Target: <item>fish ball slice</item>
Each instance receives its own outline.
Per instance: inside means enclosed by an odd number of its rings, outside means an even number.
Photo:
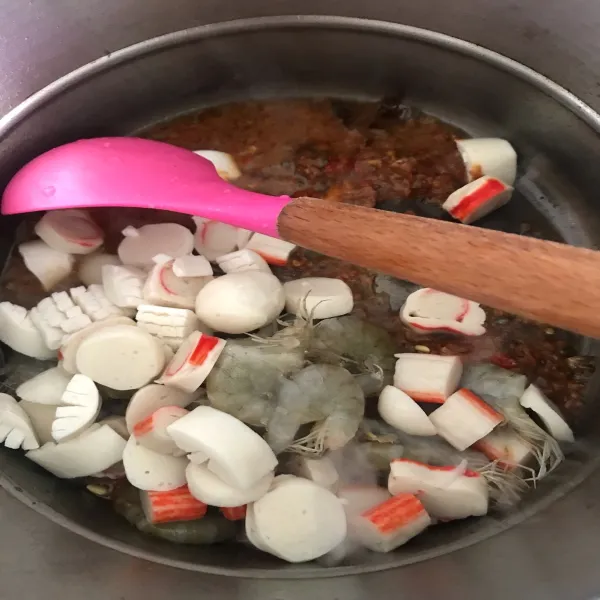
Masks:
[[[199,453],[208,459],[207,468],[226,483],[238,489],[248,489],[276,467],[278,461],[273,452],[264,439],[249,427],[231,415],[207,406],[200,406],[168,427],[168,432],[180,448],[186,452]]]
[[[167,433],[167,427],[189,413],[185,409],[175,406],[167,406],[160,408],[144,419],[135,424],[132,433],[143,446],[161,454],[180,456],[182,452]]]
[[[213,164],[220,178],[228,181],[232,181],[240,177],[242,174],[233,157],[229,154],[220,151],[210,150],[198,150],[193,152],[209,161]]]
[[[436,403],[441,404],[457,389],[462,373],[462,364],[460,358],[453,356],[439,356],[429,354],[425,355],[416,353],[403,353],[395,355],[397,359],[394,376],[394,386],[406,393],[415,401]]]
[[[23,260],[26,267],[40,282],[46,291],[53,289],[57,284],[68,276],[73,269],[74,261],[73,257],[69,254],[52,248],[44,242],[39,240],[22,243],[18,246],[18,250]]]
[[[103,244],[104,233],[85,211],[75,209],[48,211],[38,222],[35,227],[35,233],[47,244],[55,250],[71,254],[90,254]]]
[[[532,383],[525,391],[520,400],[520,404],[536,413],[542,421],[551,435],[557,440],[561,442],[574,442],[575,438],[573,432],[562,416],[559,409]]]
[[[273,479],[273,472],[269,472],[250,487],[242,490],[230,486],[218,477],[204,464],[191,463],[187,466],[186,473],[188,486],[192,495],[199,500],[211,506],[224,507],[237,507],[258,500],[268,492]]]
[[[286,480],[275,487],[264,496],[253,504],[254,525],[260,541],[264,540],[267,550],[289,562],[303,562],[315,559],[333,550],[345,539],[347,531],[346,517],[342,502],[331,492],[306,479],[296,478]]]
[[[256,523],[253,504],[249,504],[247,508],[245,523],[245,532],[250,543],[260,550],[273,555],[278,556],[274,550],[266,542],[261,536],[257,528]]]
[[[456,140],[456,145],[465,165],[469,182],[487,175],[498,179],[511,187],[514,183],[516,178],[517,164],[517,155],[511,144],[507,140],[496,138],[477,138],[473,139]]]
[[[62,397],[71,379],[71,375],[58,366],[42,372],[18,386],[16,390],[16,395],[23,400],[28,402],[56,406],[62,404]]]
[[[146,491],[169,491],[180,487],[186,484],[185,471],[189,461],[184,457],[177,457],[158,453],[145,447],[132,435],[127,442],[123,455],[123,463],[127,479],[136,488]]]
[[[140,388],[132,397],[128,403],[125,415],[126,422],[129,433],[132,433],[135,425],[148,417],[161,408],[166,407],[176,407],[185,408],[194,401],[196,395],[171,387],[153,383]]]
[[[108,425],[93,426],[77,437],[59,444],[47,443],[40,448],[27,453],[26,457],[58,477],[66,479],[89,476],[104,471],[122,459],[126,443],[124,439],[120,436]]]
[[[199,217],[192,217],[196,225],[196,231],[194,235],[194,247],[196,251],[210,261],[214,261],[220,256],[233,252],[237,248],[238,238],[238,228],[228,224]]]
[[[196,313],[201,321],[216,331],[221,331],[231,334],[247,333],[263,326],[273,321],[281,312],[285,304],[285,296],[282,285],[276,277],[271,274],[255,271],[248,271],[239,273],[231,273],[215,279],[207,284],[197,296],[195,305]]]
[[[118,248],[118,255],[123,264],[139,267],[149,267],[154,265],[153,259],[156,255],[163,254],[175,258],[191,254],[194,247],[194,237],[190,230],[183,226],[175,223],[147,224],[138,229],[128,227],[124,232],[125,236]]]
[[[13,304],[8,302],[0,302],[0,340],[15,351],[28,356],[41,360],[47,360],[56,357],[56,351],[48,348],[40,332],[34,325],[28,312],[25,308]]]
[[[379,397],[378,406],[379,414],[384,421],[393,427],[411,435],[426,436],[435,436],[437,432],[435,427],[423,409],[409,396],[401,390],[392,386],[385,386]]]
[[[66,372],[71,375],[77,373],[76,358],[77,352],[81,344],[86,338],[102,329],[116,325],[135,326],[135,322],[131,319],[123,316],[124,317],[111,317],[101,321],[93,323],[84,329],[74,333],[63,340],[63,343],[59,350],[58,355],[60,362],[59,366]]]
[[[126,325],[114,325],[96,330],[80,343],[76,356],[76,367],[79,372],[89,377],[95,382],[116,390],[129,390],[138,389],[147,384],[157,376],[164,368],[165,358],[162,343],[144,330]]]
[[[214,278],[210,276],[204,277],[177,277],[173,270],[174,260],[169,260],[155,266],[150,272],[142,290],[143,297],[146,304],[185,309],[194,309],[197,294]]]
[[[316,319],[323,319],[341,316],[350,313],[353,308],[353,298],[352,291],[346,283],[339,279],[320,277],[309,277],[286,282],[283,286],[286,303],[286,310],[295,315],[311,316]]]
[[[121,260],[115,255],[103,253],[95,253],[83,257],[78,268],[78,276],[82,283],[87,286],[96,284],[100,286],[103,282],[102,275],[102,269],[104,265],[118,266],[122,266]]]
[[[158,383],[177,388],[190,393],[196,391],[208,376],[215,365],[226,344],[224,340],[196,331],[189,335],[187,339],[183,342],[167,366]]]

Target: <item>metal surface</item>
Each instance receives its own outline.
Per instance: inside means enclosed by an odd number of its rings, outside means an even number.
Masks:
[[[553,505],[549,512],[542,514],[546,517],[541,522],[536,519],[531,519],[524,525],[513,529],[509,532],[496,537],[486,543],[484,551],[484,546],[480,545],[475,546],[469,549],[454,553],[434,561],[427,562],[397,571],[390,572],[378,575],[363,576],[359,581],[357,578],[347,578],[321,582],[317,584],[313,582],[286,582],[285,586],[274,582],[250,582],[238,580],[215,579],[211,577],[206,577],[198,578],[191,575],[178,572],[176,580],[173,570],[145,565],[141,570],[151,578],[151,583],[141,577],[137,581],[136,586],[144,586],[144,598],[152,598],[151,594],[160,589],[161,589],[161,598],[166,592],[173,594],[173,589],[178,597],[186,598],[186,593],[182,586],[201,586],[207,593],[209,597],[217,592],[224,595],[233,596],[237,594],[242,595],[246,598],[255,595],[262,598],[279,598],[294,597],[305,597],[312,594],[314,596],[319,597],[319,592],[322,594],[325,589],[328,597],[352,598],[355,597],[360,598],[366,596],[366,593],[371,592],[371,594],[376,587],[378,596],[391,597],[392,592],[395,598],[403,597],[399,594],[404,593],[407,598],[421,597],[426,598],[443,593],[447,596],[451,593],[456,593],[456,598],[477,598],[482,597],[482,589],[480,586],[486,583],[491,586],[491,590],[486,590],[485,596],[494,598],[515,597],[522,597],[535,598],[537,593],[542,593],[539,597],[550,598],[586,598],[598,591],[595,587],[596,582],[594,578],[596,575],[593,565],[578,555],[577,561],[574,561],[574,554],[570,548],[569,560],[565,563],[558,566],[558,562],[564,563],[566,562],[562,555],[559,560],[557,555],[548,552],[548,548],[552,546],[553,539],[568,539],[568,532],[581,532],[581,536],[577,543],[577,547],[585,548],[587,558],[594,555],[596,550],[591,544],[595,541],[589,533],[593,528],[594,523],[578,523],[579,519],[586,514],[584,510],[585,504],[580,504],[586,501],[586,495],[574,493],[569,496],[558,504]],[[544,55],[544,61],[548,61],[545,67],[536,65],[535,61],[527,60],[527,55],[533,53],[532,44],[526,41],[527,37],[523,35],[522,24],[518,22],[518,15],[513,22],[514,30],[521,32],[521,37],[513,35],[504,38],[504,44],[510,44],[512,51],[508,51],[507,53],[528,63],[553,76],[560,81],[567,84],[573,89],[577,91],[574,83],[588,83],[590,79],[586,79],[584,75],[580,76],[589,66],[593,64],[590,60],[586,65],[584,59],[578,63],[580,68],[575,68],[576,62],[566,63],[571,65],[571,71],[568,77],[565,72],[562,78],[556,74],[552,74],[552,69],[557,68],[565,64],[559,60],[554,61],[550,60],[553,56],[557,57],[556,48],[560,48],[560,44],[557,44],[557,40],[560,40],[560,36],[554,38],[554,49],[550,45],[544,46],[543,40],[546,39],[546,34],[540,34],[539,37],[542,41],[536,51]],[[39,87],[40,82],[46,83],[60,73],[54,73],[50,79],[45,80],[46,74],[39,70],[32,74],[26,85],[19,86],[19,78],[16,74],[20,59],[27,59],[27,55],[22,46],[18,47],[21,54],[20,58],[15,56],[14,52],[17,45],[15,44],[11,49],[13,52],[12,57],[16,59],[12,61],[11,70],[5,72],[10,72],[10,79],[6,81],[5,89],[9,91],[4,99],[8,106],[15,103],[13,93],[19,94],[13,91],[17,88],[23,90],[32,91],[35,87]],[[96,52],[99,46],[92,50],[90,48],[99,41],[108,40],[115,31],[111,32],[107,32],[105,36],[99,36],[90,44],[88,44],[92,36],[85,41],[82,36],[79,41],[81,45],[74,44],[70,47],[69,56],[64,56],[60,59],[54,62],[55,65],[67,65],[63,72],[75,65],[79,60],[88,58],[86,53],[91,51]],[[558,132],[567,132],[572,126],[576,129],[570,134],[560,140],[565,142],[565,154],[567,154],[575,149],[575,145],[583,141],[586,150],[592,150],[596,142],[590,136],[579,130],[579,125],[575,122],[562,124],[566,129],[561,130],[561,123],[551,122],[551,127],[557,134],[557,138],[560,139]],[[74,25],[70,20],[78,15],[73,13],[60,15],[60,9],[68,3],[57,2],[53,6],[53,10],[58,9],[55,15],[47,15],[42,9],[36,16],[42,20],[43,26],[47,27],[51,23],[56,22],[56,14],[58,14],[64,25]],[[104,598],[118,598],[120,592],[124,598],[131,598],[142,597],[134,595],[140,593],[140,595],[142,590],[138,588],[134,590],[125,584],[120,590],[113,589],[107,590],[104,585],[100,585]],[[439,14],[443,15],[443,11],[438,11],[432,10],[434,3],[426,3],[421,3],[420,8],[414,9],[421,14],[417,18],[425,18],[426,14],[431,22],[426,24],[431,27],[441,26],[441,23],[435,23],[436,19],[440,18]],[[472,13],[463,25],[480,25],[477,34],[481,36],[481,31],[485,29],[485,33],[488,40],[492,40],[494,35],[485,28],[480,26],[485,21],[480,14]],[[502,8],[502,16],[497,19],[492,18],[498,15],[498,9],[492,10],[489,14],[494,25],[494,30],[498,32],[502,30],[500,24],[506,21],[506,15],[510,14],[510,5],[504,5]],[[579,218],[579,223],[575,223],[575,227],[570,230],[574,232],[584,232],[581,241],[583,243],[593,236],[593,223],[586,227],[580,227],[577,225],[583,225]],[[76,585],[80,586],[80,589],[86,588],[86,596],[90,584],[98,586],[98,580],[92,579],[99,574],[98,572],[93,574],[88,571],[88,576],[87,585],[81,578]],[[465,8],[459,2],[457,7],[453,6],[453,16],[452,21],[456,27],[456,21],[460,21],[461,11],[466,15]],[[445,583],[441,579],[433,578],[427,574],[430,571],[425,571],[428,565],[440,573],[446,573]],[[131,562],[138,565],[141,563],[136,563],[127,558],[117,555],[112,554],[114,562],[120,565],[126,564],[131,566]],[[5,597],[13,597],[13,591],[17,590],[15,580],[3,578],[2,585],[10,584],[10,594]],[[589,101],[594,101],[594,93],[590,89],[584,90],[583,85],[579,94]],[[119,4],[119,18],[126,18],[130,13],[127,12],[129,8],[128,2],[123,4],[127,5]],[[47,120],[46,125],[49,129],[48,136],[50,136],[61,126],[68,122],[64,120],[56,123],[54,128]],[[374,9],[372,16],[388,18],[395,18],[391,13],[400,10],[399,8],[391,9],[388,7],[390,14],[374,14],[379,12]],[[165,13],[165,19],[160,21],[160,27],[165,26],[165,24],[170,23],[174,13],[172,4],[169,7],[170,19]],[[551,4],[544,4],[544,15],[555,14],[558,9]],[[343,11],[335,10],[333,2],[330,10],[322,10],[330,5],[327,3],[320,3],[320,9],[316,12],[347,12]],[[295,12],[289,10],[289,6],[282,7],[277,3],[277,10],[272,8],[267,12]],[[204,20],[212,20],[223,17],[223,15],[218,15],[216,8],[214,13],[209,17],[209,13],[204,13]],[[81,35],[89,34],[89,30],[84,22],[77,32],[77,38]],[[93,23],[93,28],[97,27],[100,32],[103,18],[96,19],[96,14]],[[431,590],[427,587],[431,584],[436,585],[437,580],[445,584],[439,589]],[[566,576],[571,572],[575,572],[579,577],[576,584]],[[42,41],[47,44],[52,41],[46,38],[45,40],[36,39],[32,46],[37,45],[39,50]],[[3,147],[3,158],[8,153],[15,149],[15,146]],[[463,33],[459,32],[455,32],[464,37],[473,39],[467,28]],[[543,120],[544,110],[543,103],[542,104],[540,117],[537,125],[540,126]],[[584,178],[590,177],[589,184],[594,178],[594,174],[590,172],[583,174]],[[141,31],[145,31],[144,27],[130,31],[131,35],[136,35]],[[569,13],[574,15],[577,9],[571,4],[568,8]],[[44,539],[44,546],[47,547],[53,545],[51,539]],[[532,539],[534,535],[539,535],[539,539],[544,542],[538,545],[536,540]],[[569,52],[561,53],[561,59],[570,58]],[[143,9],[152,11],[153,5],[149,2]],[[534,23],[534,18],[539,16],[532,12],[529,22]],[[503,51],[502,43],[500,40],[496,48]],[[311,7],[303,5],[302,10],[308,12]],[[95,548],[93,552],[105,552],[103,549]],[[77,47],[81,49],[81,53],[71,51]],[[10,60],[11,53],[7,52],[4,56]],[[104,574],[104,578],[112,576],[104,573],[102,569],[99,573]],[[589,489],[593,482],[589,482],[584,489]],[[471,12],[473,6],[478,3],[470,2]],[[481,559],[485,554],[486,559],[482,565]],[[112,573],[113,579],[119,579],[114,572]],[[586,21],[588,25],[594,20],[591,18]],[[105,11],[111,7],[104,3]],[[52,53],[45,53],[45,56],[53,57]],[[66,114],[58,113],[57,116],[66,117]],[[547,536],[552,530],[557,536],[552,535]],[[195,596],[199,593],[196,588],[193,592]],[[36,3],[30,3],[28,7],[34,7]],[[255,6],[251,9],[260,8],[260,3]],[[147,37],[148,33],[142,33],[141,37]],[[522,13],[523,7],[515,10]],[[580,42],[578,37],[578,41],[573,44],[575,47]],[[22,152],[26,153],[29,150],[25,147]],[[405,590],[402,592],[402,583],[404,582]],[[561,23],[564,32],[565,21]],[[565,222],[569,225],[571,223],[568,218]],[[64,598],[64,588],[60,596]],[[35,530],[39,531],[38,525],[35,525]],[[545,572],[546,570],[551,571],[551,575]],[[569,144],[575,144],[573,145],[569,151]],[[590,494],[593,494],[595,490],[592,488]],[[4,559],[0,564],[6,565]],[[27,85],[35,86],[31,87],[27,90]],[[126,593],[123,593],[122,589],[127,589]],[[52,524],[44,523],[46,527]],[[156,10],[152,15],[156,17]],[[523,553],[519,555],[519,548]],[[10,36],[7,36],[8,41],[10,42]],[[111,560],[106,562],[111,565]],[[270,7],[275,6],[271,2]],[[204,8],[208,9],[211,7],[205,6]],[[514,31],[510,27],[508,31]],[[516,55],[516,49],[520,50]],[[526,140],[522,141],[526,146]],[[581,156],[576,152],[575,156]],[[66,535],[60,532],[60,536]],[[566,565],[570,569],[564,569]],[[148,588],[154,589],[148,592]],[[80,549],[79,555],[83,554]],[[556,519],[560,522],[558,526]],[[45,594],[46,597],[53,597]],[[490,10],[490,5],[486,7]],[[564,7],[565,12],[568,7]],[[490,33],[492,37],[487,37]],[[563,531],[559,527],[564,527]],[[545,538],[541,532],[545,533]],[[588,532],[588,536],[583,534]],[[591,528],[587,529],[588,524]],[[529,38],[532,35],[530,31]],[[53,535],[59,535],[57,532]],[[542,570],[544,574],[542,579]],[[27,579],[25,576],[21,579]],[[44,552],[41,557],[45,556]],[[522,562],[518,563],[521,558]],[[102,13],[98,16],[102,17]],[[412,17],[416,17],[413,13]],[[142,19],[146,25],[146,21]],[[94,97],[90,94],[90,98]],[[585,544],[589,544],[586,548]],[[531,550],[532,554],[528,554]],[[522,568],[524,564],[526,568]],[[33,581],[32,577],[29,581]],[[27,589],[23,592],[27,593]],[[522,590],[526,590],[525,594]],[[50,591],[51,594],[55,592]],[[283,5],[287,3],[281,3]]]

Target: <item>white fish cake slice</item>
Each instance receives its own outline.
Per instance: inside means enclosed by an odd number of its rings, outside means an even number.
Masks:
[[[122,460],[126,443],[124,439],[119,435],[108,425],[98,426],[94,425],[75,438],[59,444],[50,442],[38,449],[27,453],[26,457],[60,478],[73,478],[89,476],[96,473],[100,473]]]
[[[123,232],[125,236],[118,248],[118,255],[123,264],[138,267],[153,267],[153,257],[162,253],[173,258],[191,254],[194,247],[194,238],[192,232],[185,227],[175,223],[146,224],[138,229],[128,228]]]
[[[97,387],[89,377],[81,374],[76,374],[71,378],[61,399],[62,405],[57,407],[54,420],[52,424],[52,436],[56,442],[63,442],[76,436],[86,429],[97,419],[101,406],[101,400]]]
[[[242,490],[235,488],[224,482],[219,478],[204,464],[191,463],[187,466],[186,473],[187,482],[191,494],[197,499],[211,506],[226,507],[235,507],[257,501],[267,493],[273,479],[273,472],[269,472],[250,487]]]
[[[61,251],[53,249],[44,242],[39,240],[22,243],[17,247],[27,269],[40,281],[45,290],[49,291],[55,287],[58,283],[66,278],[73,271],[74,260],[71,255]]]
[[[71,379],[71,375],[66,372],[60,367],[53,367],[37,375],[21,384],[16,390],[16,395],[23,400],[31,403],[35,403],[58,406],[62,403],[62,397]]]
[[[22,354],[41,360],[47,360],[56,357],[56,351],[49,348],[40,332],[35,326],[28,311],[23,307],[7,302],[0,302],[0,340],[14,350]]]
[[[6,447],[12,449],[16,449],[21,448],[25,450],[33,450],[39,448],[39,444],[29,418],[26,413],[16,400],[7,394],[0,393],[0,443],[3,442]]]
[[[387,423],[393,427],[411,435],[426,436],[432,436],[437,434],[435,427],[423,409],[407,394],[393,386],[385,386],[380,394],[378,404],[378,411],[381,418]]]
[[[126,325],[111,325],[94,331],[79,344],[75,359],[77,371],[89,377],[95,382],[116,390],[129,390],[138,389],[155,379],[164,368],[165,356],[162,343],[156,338],[140,328]]]
[[[185,471],[189,461],[184,457],[178,457],[161,454],[142,446],[133,434],[127,442],[123,455],[123,463],[127,479],[136,488],[146,491],[169,491],[183,486],[186,482]]]

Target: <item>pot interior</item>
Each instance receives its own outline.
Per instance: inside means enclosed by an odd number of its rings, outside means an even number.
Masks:
[[[18,168],[42,151],[77,138],[131,134],[186,112],[235,101],[289,97],[325,97],[371,101],[386,97],[400,98],[404,104],[415,106],[475,136],[509,138],[519,154],[519,180],[516,196],[503,214],[487,222],[485,226],[513,229],[524,220],[535,223],[546,237],[594,248],[600,241],[600,214],[595,194],[600,185],[599,117],[563,90],[517,64],[479,48],[432,32],[395,25],[347,19],[309,17],[264,19],[204,27],[146,42],[89,65],[37,94],[0,121],[0,186],[4,186]],[[436,527],[391,554],[364,554],[356,563],[327,569],[314,564],[288,565],[270,556],[236,544],[203,548],[178,546],[141,535],[111,511],[108,505],[68,482],[57,480],[17,453],[3,449],[0,458],[3,485],[27,503],[63,525],[113,548],[187,569],[247,577],[312,577],[362,572],[395,567],[430,558],[487,538],[538,511],[573,487],[596,467],[599,455],[591,442],[584,442],[563,465],[556,477],[549,477],[527,496],[516,512]],[[579,438],[589,439],[599,381],[597,375],[591,380],[580,416]],[[0,254],[8,259],[18,218],[0,218]],[[580,340],[580,354],[596,354],[596,343]]]

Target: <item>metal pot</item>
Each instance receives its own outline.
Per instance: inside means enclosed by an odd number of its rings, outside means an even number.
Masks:
[[[599,116],[567,91],[518,63],[473,45],[434,32],[388,23],[330,17],[281,17],[233,22],[187,30],[138,44],[79,69],[29,98],[0,121],[3,159],[0,169],[0,185],[4,185],[20,166],[47,148],[82,137],[130,134],[150,124],[193,109],[235,100],[283,96],[331,96],[370,100],[393,94],[473,134],[510,138],[519,152],[521,176],[515,216],[545,217],[558,236],[573,244],[596,246],[600,241],[600,215],[595,206],[595,195],[600,186]],[[10,452],[0,452],[0,483],[13,494],[43,514],[70,529],[110,547],[158,562],[198,571],[246,577],[314,577],[376,571],[428,559],[486,539],[517,524],[564,495],[598,467],[600,455],[591,449],[562,467],[560,481],[546,481],[530,494],[518,512],[502,518],[488,518],[434,530],[393,554],[368,556],[361,564],[324,569],[311,564],[290,566],[258,552],[223,546],[200,549],[165,544],[145,537],[128,527],[101,502],[38,469],[21,456]],[[0,219],[0,252],[4,261],[10,250],[15,219]],[[591,384],[588,396],[595,397],[600,380],[597,376]],[[595,345],[585,340],[581,352],[595,352]],[[583,421],[591,422],[592,404]]]

